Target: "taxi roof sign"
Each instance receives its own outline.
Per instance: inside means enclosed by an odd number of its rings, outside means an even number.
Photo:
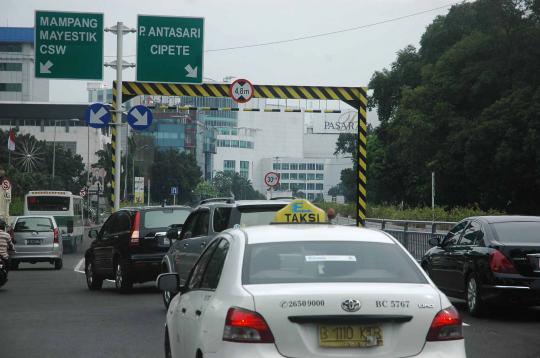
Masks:
[[[282,209],[276,212],[274,223],[328,223],[328,219],[326,213],[321,209],[316,206],[309,201],[304,199],[295,199]]]

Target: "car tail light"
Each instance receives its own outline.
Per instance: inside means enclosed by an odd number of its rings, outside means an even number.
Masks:
[[[223,336],[224,341],[247,343],[274,343],[274,337],[269,327],[263,317],[259,313],[239,308],[233,307],[228,310]]]
[[[59,244],[59,230],[58,228],[54,228],[53,231],[53,236],[54,234],[53,239],[54,237],[53,241],[55,244]]]
[[[463,323],[458,311],[452,306],[439,311],[431,323],[431,326],[427,335],[426,340],[431,342],[436,341],[452,341],[458,339],[463,339]]]
[[[443,341],[463,339],[462,328],[462,320],[457,310],[452,306],[449,307],[438,312],[438,313],[433,320],[429,331],[426,338],[427,341]]]
[[[517,271],[511,262],[501,251],[495,250],[490,255],[490,260],[489,258],[490,267],[493,272],[502,273],[517,273]]]
[[[140,226],[141,216],[140,212],[136,212],[134,219],[134,221],[132,227],[130,240],[129,245],[132,246],[139,246],[140,242]]]

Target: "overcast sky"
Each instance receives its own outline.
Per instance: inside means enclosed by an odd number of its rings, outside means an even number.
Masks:
[[[321,33],[370,24],[454,3],[456,0],[278,0],[271,1],[251,0],[96,0],[89,1],[72,0],[1,0],[0,26],[15,26],[32,27],[34,22],[34,10],[46,10],[104,12],[106,28],[122,20],[126,26],[135,27],[137,22],[137,14],[177,16],[196,16],[205,18],[205,50],[286,39]],[[255,48],[205,53],[204,76],[220,81],[226,76],[245,78],[259,84],[359,86],[366,85],[374,72],[388,66],[395,58],[396,52],[409,44],[418,45],[421,35],[436,16],[447,13],[450,8],[444,8],[412,17],[359,30],[295,42]],[[51,80],[51,102],[87,102],[86,81]],[[136,34],[129,34],[124,37],[124,53],[128,61],[134,62]],[[105,49],[106,61],[111,60],[115,57],[116,36],[105,33]],[[104,81],[110,85],[115,75],[115,71],[107,67],[104,71]],[[135,70],[129,69],[124,71],[124,80],[135,80]]]

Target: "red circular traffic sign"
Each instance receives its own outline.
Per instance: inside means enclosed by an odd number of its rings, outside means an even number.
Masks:
[[[11,189],[11,184],[9,180],[8,179],[4,179],[2,182],[2,189],[6,191],[7,191]]]
[[[265,184],[271,187],[273,187],[279,185],[280,179],[279,174],[275,172],[269,172],[265,174],[264,180]]]
[[[254,87],[251,82],[245,79],[237,79],[230,85],[229,90],[231,98],[238,103],[245,103],[249,101],[254,95]]]
[[[85,197],[87,193],[87,188],[85,187],[83,187],[80,191],[79,193],[81,197]]]

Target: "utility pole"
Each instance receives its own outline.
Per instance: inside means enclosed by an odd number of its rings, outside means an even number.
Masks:
[[[135,64],[128,63],[123,61],[123,35],[126,33],[136,32],[136,29],[131,29],[123,25],[123,22],[117,22],[117,25],[105,29],[106,32],[111,32],[117,36],[117,60],[110,63],[106,63],[105,65],[116,69],[116,94],[114,104],[113,102],[115,117],[113,131],[115,141],[113,141],[114,153],[114,178],[113,182],[114,198],[113,203],[115,212],[120,208],[121,164],[121,131],[123,107],[122,94],[122,69],[130,67],[135,67]]]
[[[435,213],[434,209],[435,211],[435,172],[432,172],[432,191],[432,221],[434,222]]]

